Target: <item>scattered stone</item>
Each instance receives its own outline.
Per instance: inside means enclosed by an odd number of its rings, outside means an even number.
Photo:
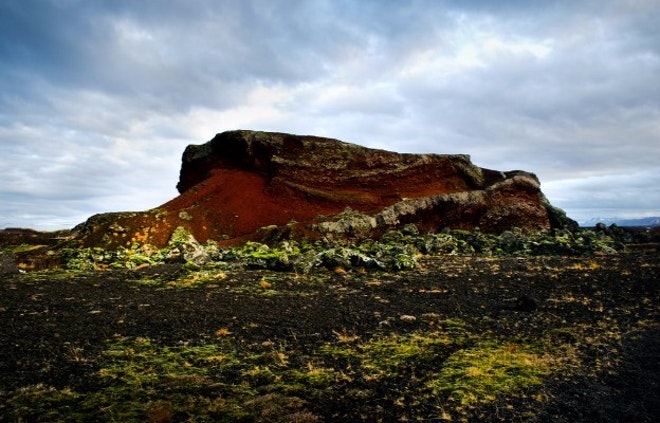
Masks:
[[[184,261],[181,252],[178,248],[173,248],[175,249],[170,250],[165,257],[165,262],[168,263],[180,263]]]
[[[514,308],[518,311],[527,312],[532,312],[536,310],[539,306],[538,300],[530,296],[523,294],[517,298]]]
[[[346,269],[342,266],[336,266],[334,269],[334,273],[338,275],[346,275],[347,273]]]
[[[166,262],[183,262],[201,266],[211,261],[212,259],[204,247],[196,240],[194,236],[181,226],[178,226],[175,230],[170,239],[168,246],[172,247],[166,257]]]
[[[261,279],[259,282],[259,284],[262,288],[267,289],[273,288],[272,287],[272,283],[271,283],[265,279]]]
[[[114,222],[108,227],[109,231],[110,231],[114,233],[123,233],[127,232],[126,228],[123,227],[116,222]]]

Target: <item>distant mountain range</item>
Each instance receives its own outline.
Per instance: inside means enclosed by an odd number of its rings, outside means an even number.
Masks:
[[[594,226],[599,223],[603,223],[607,225],[615,224],[619,226],[625,226],[632,227],[630,226],[641,227],[651,227],[660,226],[660,217],[650,217],[634,219],[627,219],[612,217],[608,218],[604,218],[598,217],[589,219],[585,221],[579,222],[581,227],[590,227]]]

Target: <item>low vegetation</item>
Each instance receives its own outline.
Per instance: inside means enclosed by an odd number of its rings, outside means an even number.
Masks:
[[[414,225],[409,225],[400,230],[388,232],[378,240],[367,239],[357,242],[324,240],[312,242],[284,241],[271,245],[255,242],[247,242],[238,247],[221,248],[213,241],[202,246],[182,228],[177,228],[166,248],[158,249],[148,244],[134,243],[131,247],[108,251],[101,248],[64,248],[59,252],[61,260],[66,268],[74,270],[132,269],[142,266],[170,262],[185,262],[191,266],[216,267],[244,267],[291,271],[306,273],[319,268],[369,270],[408,270],[417,268],[419,258],[424,255],[439,255],[518,256],[615,254],[624,250],[626,244],[632,241],[632,235],[614,225],[608,228],[604,226],[576,231],[562,230],[528,233],[515,229],[496,235],[472,231],[450,230],[444,232],[421,234]]]
[[[228,331],[217,331],[217,339],[197,344],[167,346],[146,338],[118,337],[107,342],[98,359],[96,377],[100,388],[91,392],[79,392],[68,388],[58,389],[40,384],[17,389],[9,399],[14,415],[28,421],[227,421],[309,422],[320,421],[321,417],[346,418],[340,414],[347,411],[358,420],[375,421],[392,415],[411,416],[427,413],[429,403],[438,405],[439,417],[448,420],[470,412],[473,408],[505,396],[510,399],[524,394],[537,396],[542,401],[542,385],[551,372],[565,371],[552,348],[498,341],[469,333],[461,321],[439,321],[435,330],[405,334],[376,335],[368,339],[338,333],[336,340],[316,346],[313,356],[291,346],[269,342],[244,346]],[[375,409],[381,416],[373,415],[373,407],[367,404],[384,402]],[[327,410],[337,410],[337,416],[327,416]]]
[[[62,269],[7,275],[0,287],[0,339],[3,345],[0,379],[0,421],[33,422],[182,422],[529,421],[546,422],[629,421],[652,422],[660,415],[660,405],[654,390],[660,381],[660,297],[657,252],[632,254],[624,250],[626,241],[616,227],[528,234],[513,230],[497,236],[477,232],[449,231],[437,234],[420,234],[414,226],[387,233],[379,241],[307,243],[288,241],[272,245],[250,242],[235,248],[222,248],[213,242],[202,245],[181,229],[163,250],[143,245],[112,251],[73,248],[61,251]]]

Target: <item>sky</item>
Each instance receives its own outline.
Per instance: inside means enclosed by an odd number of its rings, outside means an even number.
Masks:
[[[248,129],[326,136],[370,147],[409,153],[469,154],[476,165],[502,171],[520,169],[536,173],[549,200],[579,222],[595,217],[642,217],[660,214],[660,0],[516,0],[480,1],[406,0],[1,0],[0,5],[0,226],[52,230],[72,227],[96,213],[151,209],[175,197],[182,152],[188,144],[202,144],[225,130]]]

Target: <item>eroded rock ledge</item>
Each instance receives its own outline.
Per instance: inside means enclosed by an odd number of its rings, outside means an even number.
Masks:
[[[413,223],[422,231],[439,231],[445,228],[473,229],[478,226],[482,232],[500,233],[514,227],[529,231],[576,225],[560,210],[550,205],[540,189],[539,179],[533,174],[523,171],[500,172],[474,166],[467,155],[403,154],[368,148],[332,139],[279,133],[240,130],[221,133],[205,144],[188,146],[183,154],[177,197],[150,211],[96,215],[74,229],[82,245],[108,248],[138,244],[166,245],[175,229],[182,226],[200,241],[215,240],[230,244],[250,240],[264,241],[292,237],[345,237],[354,238],[377,237],[386,230]]]

